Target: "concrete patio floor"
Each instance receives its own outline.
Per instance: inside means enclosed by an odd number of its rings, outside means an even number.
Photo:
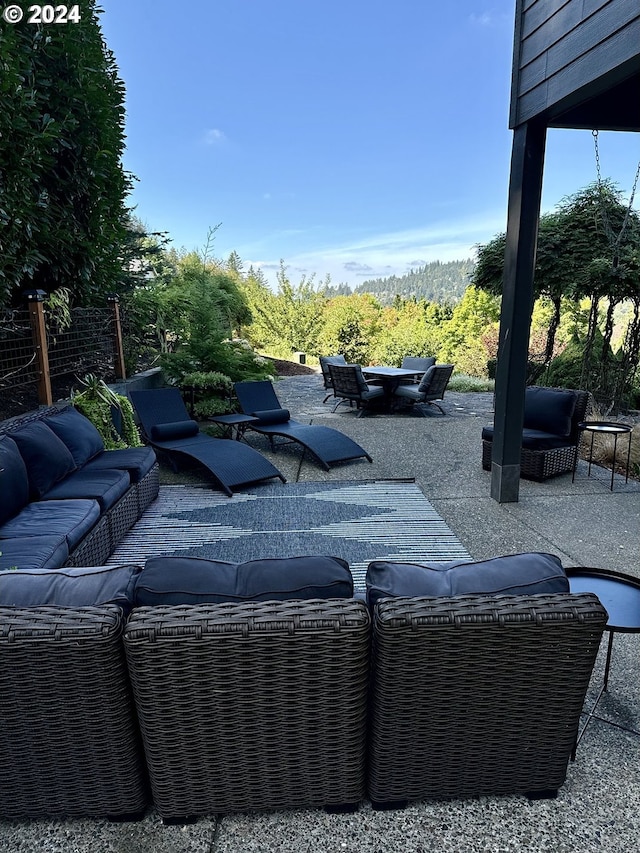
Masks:
[[[461,851],[525,851],[624,853],[637,848],[640,840],[640,737],[594,719],[586,732],[557,799],[530,802],[524,797],[487,797],[461,801],[413,803],[404,811],[374,812],[366,801],[354,815],[329,815],[316,810],[261,814],[238,814],[202,820],[184,827],[164,827],[153,810],[139,823],[116,824],[101,820],[0,822],[0,853],[254,853],[270,851],[327,853]],[[640,576],[640,484],[617,476],[613,493],[609,489],[610,472],[596,467],[588,479],[586,465],[580,462],[574,483],[567,474],[541,484],[522,481],[519,503],[499,505],[489,497],[490,474],[481,470],[480,428],[491,421],[492,394],[446,394],[446,416],[386,415],[360,418],[345,405],[332,415],[330,403],[324,404],[321,376],[291,377],[276,384],[280,401],[298,419],[336,427],[364,446],[374,459],[372,464],[362,460],[324,471],[295,446],[272,453],[265,438],[252,434],[248,441],[275,462],[290,482],[414,478],[430,501],[475,559],[533,549],[557,554],[566,566],[599,566]],[[598,715],[640,731],[640,635],[616,635],[608,693],[601,699]],[[602,681],[605,648],[603,643],[586,703],[590,707]]]

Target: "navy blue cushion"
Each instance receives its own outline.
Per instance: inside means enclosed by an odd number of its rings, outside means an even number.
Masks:
[[[286,409],[275,409],[271,410],[262,410],[253,412],[252,415],[260,419],[260,425],[273,425],[281,423],[285,423],[290,420],[290,412]]]
[[[572,426],[572,418],[577,398],[576,394],[572,391],[530,386],[525,389],[524,422],[525,428],[566,437],[570,435]]]
[[[432,597],[453,596],[463,594],[514,595],[569,592],[568,580],[559,558],[551,554],[531,552],[512,555],[506,555],[478,562],[458,561],[439,563],[394,563],[386,561],[375,561],[369,564],[366,579],[368,604],[372,606],[382,598],[390,597],[423,596]]]
[[[27,569],[41,569],[56,568],[64,565],[70,554],[65,536],[56,535],[33,536],[2,540],[0,544],[0,573],[12,568]]]
[[[0,573],[0,605],[25,607],[46,606],[80,607],[113,604],[120,606],[125,612],[129,612],[132,606],[136,577],[142,567],[136,565],[84,567],[69,567],[50,570],[22,570]]]
[[[43,420],[68,448],[72,455],[77,467],[81,467],[89,460],[104,450],[104,445],[102,437],[91,421],[73,407],[67,407],[56,414],[48,417]]]
[[[63,481],[55,485],[43,496],[43,500],[76,499],[84,498],[97,500],[102,512],[109,509],[123,496],[130,486],[130,478],[128,472],[123,470],[87,470],[83,469],[72,474]]]
[[[148,559],[137,581],[135,604],[140,605],[163,605],[301,599],[351,598],[353,594],[353,580],[346,562],[338,558],[323,556],[309,556],[289,558],[254,560],[239,564],[193,557],[178,557],[168,556]]]
[[[100,507],[96,500],[41,500],[30,504],[22,509],[16,516],[0,526],[0,539],[56,534],[65,536],[70,551],[72,551],[94,526],[100,518]],[[0,551],[3,545],[0,541]]]
[[[167,441],[191,437],[198,435],[199,429],[197,422],[193,420],[185,420],[187,421],[171,422],[153,425],[151,428],[151,439],[161,441]]]
[[[522,436],[522,447],[536,451],[545,451],[567,446],[569,442],[569,438],[558,435],[530,429],[523,429]],[[482,440],[493,441],[494,427],[484,427],[482,431]]]
[[[15,442],[9,436],[1,436],[0,441],[0,525],[19,513],[27,504],[29,500],[29,485],[27,471],[24,461]]]
[[[83,470],[88,471],[111,469],[126,470],[129,474],[132,483],[139,483],[151,469],[156,462],[156,456],[153,448],[146,446],[144,447],[128,448],[105,451],[92,459],[85,465]]]
[[[67,447],[49,427],[43,422],[36,422],[25,425],[11,434],[16,443],[23,458],[27,469],[31,498],[40,498],[56,483],[74,471],[76,467],[72,454]]]

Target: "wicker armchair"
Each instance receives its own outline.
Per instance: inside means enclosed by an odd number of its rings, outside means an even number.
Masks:
[[[365,737],[369,667],[370,620],[365,604],[350,598],[252,603],[210,604],[143,607],[133,611],[125,632],[125,645],[149,768],[155,805],[164,822],[179,823],[191,816],[246,810],[353,806],[364,797]]]
[[[587,391],[576,390],[571,392],[575,395],[575,405],[571,417],[569,433],[558,440],[549,442],[557,446],[541,447],[525,446],[528,423],[525,409],[523,440],[520,463],[521,467],[520,477],[540,482],[560,474],[572,472],[577,461],[578,447],[581,434],[577,424],[585,420],[591,405],[591,396]],[[482,466],[484,470],[491,471],[493,428],[487,427],[482,430]],[[565,389],[545,388],[541,386],[528,386],[525,391],[525,403],[529,394],[539,392],[561,392]],[[554,439],[553,434],[548,437]],[[540,426],[536,424],[538,431]]]
[[[139,817],[148,804],[148,783],[122,643],[123,614],[119,607],[107,605],[98,607],[0,607],[0,814],[3,818],[58,817]]]
[[[567,766],[575,746],[582,706],[608,614],[594,595],[557,593],[520,596],[458,596],[451,598],[389,598],[377,605],[374,621],[374,647],[368,789],[374,806],[397,807],[412,799],[526,793],[533,797],[552,796],[564,782]]]

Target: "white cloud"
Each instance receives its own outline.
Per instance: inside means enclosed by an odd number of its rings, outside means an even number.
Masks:
[[[429,226],[369,235],[341,243],[320,245],[316,233],[309,233],[310,248],[300,251],[287,252],[286,246],[277,239],[284,236],[283,231],[261,242],[260,252],[264,260],[248,260],[247,265],[251,263],[262,268],[271,282],[269,271],[277,267],[269,257],[272,247],[277,247],[277,257],[284,257],[285,263],[291,270],[302,269],[315,272],[317,280],[322,280],[328,272],[333,283],[345,282],[354,285],[365,279],[404,274],[410,268],[437,260],[445,262],[474,257],[474,245],[487,241],[506,228],[506,219],[503,211],[500,215],[489,213],[464,220],[444,221]],[[296,246],[302,242],[297,238]]]
[[[226,140],[225,134],[220,129],[214,128],[206,131],[205,134],[205,141],[204,139],[206,145],[213,145],[218,144]]]
[[[487,28],[501,26],[506,23],[513,25],[513,17],[503,12],[496,12],[493,8],[479,13],[473,13],[468,17],[469,23],[473,26]]]

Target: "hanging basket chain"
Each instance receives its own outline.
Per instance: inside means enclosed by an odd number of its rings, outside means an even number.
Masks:
[[[594,141],[597,181],[601,206],[601,214],[606,234],[613,251],[613,266],[617,268],[619,257],[619,248],[630,218],[638,182],[640,178],[640,161],[637,167],[629,201],[622,224],[621,228],[617,236],[614,233],[603,199],[604,184],[602,179],[598,139],[599,135],[598,129],[593,129],[592,134]]]

